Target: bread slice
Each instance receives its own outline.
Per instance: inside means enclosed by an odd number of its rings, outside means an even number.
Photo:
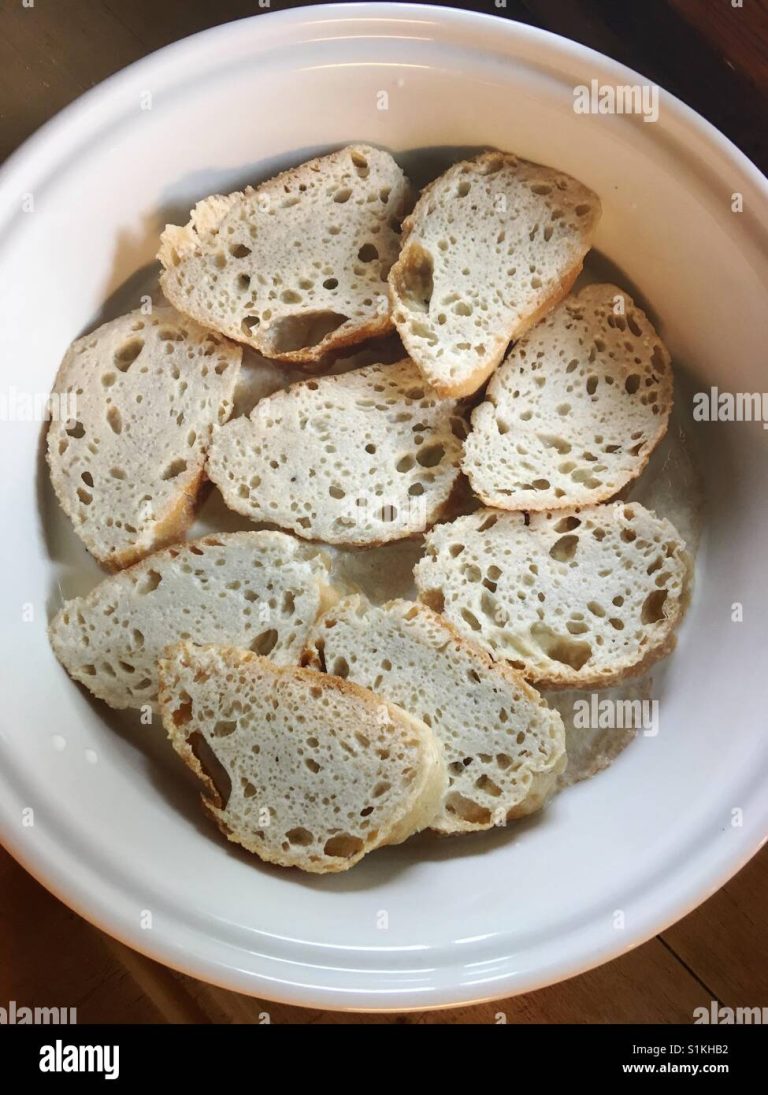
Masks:
[[[67,601],[50,624],[49,635],[55,654],[70,675],[113,708],[140,707],[157,702],[156,662],[163,649],[172,642],[193,637],[201,642],[228,642],[269,656],[277,663],[295,663],[306,643],[309,630],[318,614],[336,600],[328,581],[328,559],[318,551],[280,532],[242,532],[214,535],[168,548],[104,581],[87,595]]]
[[[161,283],[165,295],[178,308],[213,329],[248,344],[269,358],[302,363],[317,363],[326,354],[391,330],[392,324],[385,281],[398,252],[400,222],[409,201],[409,183],[389,153],[364,145],[353,145],[283,173],[256,188],[224,196],[214,196],[197,204],[186,227],[166,226],[158,257],[164,268]]]
[[[559,773],[565,768],[564,728],[560,715],[550,709],[517,671],[494,661],[474,643],[464,640],[446,620],[425,606],[399,599],[377,608],[357,595],[340,601],[315,626],[308,652],[309,662],[376,692],[432,727],[443,746],[450,784],[430,828],[444,834],[484,830],[540,809],[555,789]]]
[[[415,567],[415,579],[421,600],[441,611],[462,634],[478,643],[496,659],[506,659],[538,685],[565,688],[601,687],[641,673],[674,647],[674,631],[687,605],[689,560],[684,543],[673,526],[637,503],[618,503],[569,511],[526,515],[485,509],[435,528],[426,539],[425,556]]]
[[[167,543],[180,539],[192,521],[212,428],[229,418],[242,355],[242,348],[207,331],[170,308],[157,306],[149,316],[137,311],[114,320],[73,343],[64,357],[55,382],[54,393],[75,398],[77,420],[54,418],[48,430],[47,455],[53,486],[59,501],[87,549],[110,570],[127,566]]]
[[[610,498],[640,474],[654,448],[666,432],[673,401],[673,379],[669,354],[648,319],[627,294],[613,284],[591,285],[566,300],[517,343],[490,380],[484,401],[472,414],[472,429],[465,442],[463,468],[474,490],[487,505],[512,510],[547,510],[591,504]]]
[[[455,165],[424,190],[413,212],[404,222],[402,251],[389,276],[394,322],[407,350],[434,389],[444,397],[468,396],[479,388],[502,359],[510,341],[519,337],[566,296],[579,272],[600,214],[600,201],[592,191],[568,175],[506,153],[491,151]]]
[[[175,750],[204,783],[203,806],[229,839],[272,863],[320,874],[347,870],[376,847],[399,843],[428,825],[440,803],[447,780],[439,743],[429,727],[365,689],[309,669],[277,666],[265,658],[231,647],[182,643],[170,648],[160,662],[160,701],[164,724]]]
[[[344,374],[303,381],[258,402],[249,419],[236,418],[215,434],[209,455],[207,473],[221,491],[227,506],[257,522],[270,522],[306,538],[330,543],[362,546],[394,540],[422,532],[443,512],[458,476],[462,442],[452,431],[459,426],[455,402],[439,400],[429,391],[414,364],[407,359],[393,365],[376,364]]]

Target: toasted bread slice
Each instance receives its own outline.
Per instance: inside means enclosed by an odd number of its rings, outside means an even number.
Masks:
[[[510,510],[547,510],[593,504],[612,497],[641,473],[655,447],[665,434],[673,402],[673,379],[669,354],[648,319],[627,294],[612,284],[591,285],[569,298],[518,342],[490,379],[485,399],[472,414],[472,429],[465,442],[463,468],[474,490],[487,505]]]
[[[466,396],[476,391],[501,361],[511,340],[517,339],[566,296],[579,272],[600,215],[600,201],[590,189],[564,173],[501,152],[491,151],[455,165],[425,189],[403,228],[403,247],[389,275],[395,325],[407,350],[433,388],[443,397]]]
[[[439,401],[427,388],[414,364],[407,359],[394,365],[375,364],[345,374],[301,381],[258,402],[249,419],[237,418],[215,434],[209,455],[207,474],[220,489],[227,506],[256,522],[269,522],[312,540],[357,546],[387,542],[423,532],[444,511],[459,473],[461,441],[454,431],[459,424],[457,407],[453,401]]]
[[[247,344],[269,358],[313,365],[329,353],[392,330],[392,324],[385,282],[399,250],[399,224],[409,202],[409,181],[389,154],[365,145],[353,145],[285,172],[257,187],[225,196],[213,196],[197,204],[186,227],[166,226],[158,257],[164,268],[161,283],[165,295],[177,308],[211,328]]]
[[[540,809],[555,790],[558,776],[565,766],[564,727],[559,713],[551,710],[517,671],[493,660],[475,644],[461,637],[448,621],[423,605],[401,600],[377,608],[357,595],[341,600],[316,624],[306,656],[309,663],[375,691],[431,726],[442,743],[449,776],[447,791],[430,828],[444,834],[484,830]]]
[[[415,567],[415,579],[422,601],[441,611],[462,634],[478,643],[495,658],[507,660],[538,685],[563,688],[601,687],[638,674],[671,651],[687,603],[690,562],[684,544],[674,527],[637,503],[619,503],[566,511],[526,515],[486,509],[437,527],[426,537],[425,556]]]
[[[137,311],[112,321],[73,343],[64,358],[55,381],[54,394],[75,399],[77,421],[54,418],[48,430],[47,455],[53,487],[62,506],[88,550],[109,569],[119,569],[180,538],[192,522],[212,428],[229,418],[242,355],[242,348],[206,330],[169,307],[156,307],[149,316]]]
[[[328,560],[319,551],[280,532],[243,532],[215,535],[171,547],[103,581],[86,596],[67,600],[50,624],[49,634],[54,653],[70,675],[113,708],[131,708],[157,703],[157,658],[167,645],[193,635],[202,642],[228,642],[269,656],[277,663],[297,662],[316,616],[336,599],[328,580]]]
[[[183,642],[170,648],[160,662],[160,701],[164,724],[174,748],[205,784],[204,807],[230,839],[270,862],[319,874],[347,870],[377,846],[400,843],[429,824],[442,799],[447,777],[439,743],[429,727],[363,688],[306,668],[280,667],[262,657],[238,649],[212,645],[197,647]]]

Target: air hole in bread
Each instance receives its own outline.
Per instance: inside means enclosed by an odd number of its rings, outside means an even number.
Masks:
[[[173,722],[176,727],[181,727],[187,724],[190,720],[192,716],[192,699],[188,697],[182,700],[178,706],[172,713],[172,718]]]
[[[253,652],[263,656],[269,655],[274,648],[278,640],[278,632],[274,629],[268,629],[258,635],[250,644],[250,648]]]
[[[232,786],[229,774],[201,732],[195,730],[187,740],[190,747],[200,766],[213,787],[217,800],[214,804],[220,809],[225,809],[231,794]]]
[[[641,337],[643,333],[642,328],[637,319],[636,314],[631,310],[627,315],[627,321],[630,331],[637,337]],[[654,347],[653,358],[655,364],[656,354],[658,351],[658,347]]]
[[[416,457],[417,462],[423,467],[428,468],[434,467],[441,463],[445,456],[445,449],[443,445],[435,444],[423,448],[418,451]]]
[[[568,534],[560,537],[552,546],[549,553],[552,558],[561,562],[568,562],[574,558],[579,542],[578,536],[573,534]]]
[[[555,531],[562,533],[572,531],[580,526],[582,522],[580,519],[572,515],[571,515],[558,521],[555,526]]]
[[[122,423],[122,417],[119,410],[113,405],[108,407],[106,414],[106,418],[109,425],[113,432],[118,435],[122,433],[123,424]]]
[[[446,812],[468,822],[485,825],[489,825],[491,818],[491,811],[487,808],[480,805],[470,800],[458,792],[454,791],[448,794],[445,801]]]
[[[481,625],[474,613],[465,608],[462,608],[460,613],[463,619],[473,631],[481,631]]]
[[[136,587],[137,594],[144,595],[152,592],[159,587],[162,580],[162,576],[157,571],[150,569],[144,575]]]
[[[324,849],[325,855],[338,858],[346,859],[356,855],[363,849],[364,845],[363,840],[348,833],[343,832],[335,835],[325,842]]]
[[[175,459],[169,464],[161,475],[161,480],[166,481],[175,478],[187,469],[187,462],[182,459]]]
[[[236,258],[245,258],[251,254],[251,249],[241,243],[234,243],[230,245],[229,250],[231,255]]]
[[[366,243],[358,250],[358,257],[359,261],[366,263],[373,261],[379,257],[378,249],[372,243]]]
[[[664,607],[668,595],[667,590],[662,589],[654,591],[647,596],[642,607],[641,617],[643,624],[652,624],[660,622],[665,618]]]
[[[588,642],[571,639],[557,634],[545,624],[539,622],[532,624],[530,631],[531,638],[544,654],[552,660],[568,666],[577,671],[583,667],[592,655],[592,647]]]
[[[498,798],[501,794],[501,788],[488,775],[484,773],[476,780],[474,785],[477,790]]]
[[[421,601],[436,612],[441,613],[445,610],[445,598],[443,592],[439,589],[429,589],[423,591],[421,595]]]
[[[641,377],[637,374],[630,374],[625,380],[625,389],[628,394],[633,395],[639,390]]]
[[[338,657],[334,659],[330,672],[332,675],[346,679],[349,674],[349,665],[347,661],[344,657]]]
[[[116,366],[121,372],[125,372],[136,359],[144,348],[144,340],[140,338],[134,338],[123,344],[115,353],[114,358],[114,362]]]
[[[579,635],[587,633],[589,629],[587,625],[581,620],[572,619],[567,622],[566,626],[568,631],[572,635]]]
[[[434,267],[432,255],[418,243],[411,243],[403,251],[393,273],[394,285],[397,294],[411,310],[424,313],[428,313],[434,289],[433,272]]]
[[[320,310],[297,315],[279,317],[265,334],[267,344],[266,348],[269,354],[283,354],[316,346],[348,321],[348,316],[329,310]]]
[[[311,845],[314,841],[314,837],[312,833],[303,827],[297,827],[290,830],[285,834],[286,838],[291,845],[306,847]]]
[[[237,728],[237,722],[233,720],[218,720],[214,726],[212,732],[214,737],[226,737],[234,733]]]
[[[354,166],[359,177],[363,178],[367,178],[370,172],[368,161],[363,154],[356,150],[352,150],[350,154],[350,158]]]

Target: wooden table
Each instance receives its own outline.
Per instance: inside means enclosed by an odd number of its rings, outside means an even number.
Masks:
[[[77,1006],[79,1022],[260,1022],[266,1012],[272,1022],[313,1023],[491,1023],[501,1011],[511,1023],[691,1022],[693,1009],[716,1000],[725,1007],[768,1005],[768,942],[763,919],[768,900],[768,848],[703,906],[654,940],[599,969],[539,992],[477,1007],[403,1015],[345,1015],[270,1004],[211,987],[168,970],[118,944],[76,916],[38,885],[0,849],[0,1003]],[[679,95],[723,130],[764,170],[768,167],[765,137],[768,99],[768,0],[747,0],[737,9],[725,0],[510,0],[497,14],[546,27],[612,55]],[[4,158],[43,122],[93,84],[156,48],[207,26],[260,11],[256,0],[40,0],[26,8],[21,0],[4,0],[0,21],[0,159]],[[272,9],[298,5],[272,0]],[[497,10],[490,4],[476,4],[482,10]]]

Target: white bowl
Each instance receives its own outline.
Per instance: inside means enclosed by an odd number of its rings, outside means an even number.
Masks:
[[[2,600],[3,680],[0,740],[0,824],[3,841],[26,868],[72,907],[115,937],[163,962],[230,988],[294,1003],[332,1008],[404,1008],[449,1005],[530,990],[602,963],[648,938],[706,899],[756,851],[766,832],[768,674],[766,670],[768,471],[765,431],[747,423],[700,426],[700,449],[708,506],[694,602],[663,680],[660,734],[636,741],[607,773],[560,796],[540,818],[485,837],[414,844],[377,853],[346,875],[311,879],[260,866],[223,842],[197,811],[196,793],[167,755],[159,728],[113,722],[66,677],[47,646],[46,619],[61,600],[95,579],[66,523],[55,517],[42,462],[40,422],[4,421],[0,430],[3,476]],[[392,3],[304,8],[229,24],[168,47],[107,81],[51,122],[11,160],[0,175],[0,322],[4,391],[48,393],[62,352],[128,276],[154,258],[160,225],[185,214],[193,201],[356,138],[401,151],[428,147],[497,145],[572,173],[600,193],[605,209],[596,245],[653,307],[676,360],[692,370],[700,387],[761,391],[768,338],[765,180],[737,149],[688,108],[662,92],[659,122],[621,115],[577,115],[572,109],[574,85],[637,83],[639,77],[596,53],[536,29],[464,12]],[[743,194],[744,213],[730,212],[733,192]],[[731,622],[733,602],[743,603],[744,623]]]

